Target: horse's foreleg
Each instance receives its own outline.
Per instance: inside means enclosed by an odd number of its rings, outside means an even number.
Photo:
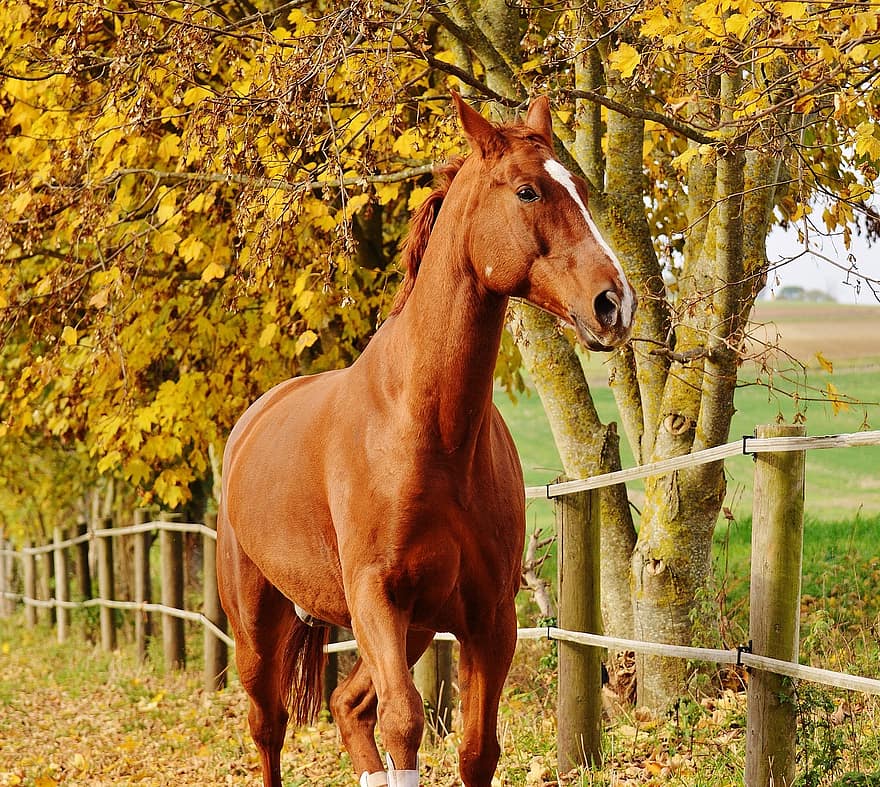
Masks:
[[[374,732],[377,721],[377,694],[368,670],[362,659],[359,659],[349,675],[334,692],[330,702],[333,715],[357,773],[361,773],[361,785],[387,785],[387,777],[376,745]],[[432,632],[409,632],[407,639],[407,662],[411,667],[424,652],[433,637]]]
[[[393,760],[395,771],[411,771],[405,783],[394,777],[388,778],[391,784],[418,784],[411,779],[417,768],[417,756],[424,726],[424,712],[421,698],[414,685],[409,669],[408,650],[422,652],[430,638],[427,632],[418,637],[417,645],[407,646],[408,617],[386,600],[383,582],[373,582],[365,578],[349,588],[349,603],[354,631],[364,663],[369,671],[378,700],[378,720],[384,746]]]
[[[500,754],[500,748],[497,738],[497,715],[501,694],[516,644],[516,622],[515,611],[512,605],[509,609],[504,610],[491,628],[478,632],[461,641],[460,664],[460,687],[462,699],[463,738],[459,748],[460,772],[465,787],[490,787]]]

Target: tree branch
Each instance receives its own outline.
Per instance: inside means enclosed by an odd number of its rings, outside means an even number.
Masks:
[[[342,188],[351,186],[364,187],[370,184],[402,182],[433,172],[434,164],[422,164],[400,171],[382,174],[339,178],[323,181],[312,180],[292,182],[278,178],[264,178],[232,173],[190,172],[165,171],[151,168],[118,168],[100,180],[97,185],[104,186],[109,185],[128,175],[143,175],[152,177],[159,181],[169,182],[194,182],[215,183],[278,189],[291,192],[306,191],[315,191],[325,188]]]
[[[718,140],[704,133],[690,124],[665,114],[650,110],[630,106],[614,100],[595,90],[572,89],[565,92],[572,98],[592,101],[627,117],[655,122],[695,142],[714,146],[718,144]]]

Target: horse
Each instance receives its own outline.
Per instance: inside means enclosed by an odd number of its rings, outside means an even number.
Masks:
[[[249,696],[248,726],[260,754],[264,787],[282,787],[280,757],[288,720],[304,725],[319,711],[328,628],[307,625],[313,619],[353,630],[360,655],[354,667],[332,694],[329,705],[361,787],[416,787],[425,713],[409,670],[439,632],[451,632],[460,644],[461,739],[458,768],[465,787],[490,787],[500,754],[496,728],[499,702],[516,643],[515,596],[520,585],[525,523],[524,479],[514,443],[492,399],[494,369],[510,297],[524,299],[569,324],[585,347],[606,351],[628,341],[637,300],[617,258],[599,234],[588,210],[586,184],[562,166],[554,152],[549,101],[535,98],[521,122],[495,125],[453,92],[458,119],[472,152],[449,166],[442,181],[415,214],[400,258],[406,273],[390,313],[351,367],[283,381],[260,397],[234,426],[225,449],[217,537],[217,569],[221,599],[234,633],[239,677]],[[387,757],[384,765],[374,736],[377,722]]]

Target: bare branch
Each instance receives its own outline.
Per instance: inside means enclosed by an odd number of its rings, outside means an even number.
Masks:
[[[422,164],[407,169],[389,173],[333,179],[322,181],[313,180],[292,182],[278,178],[263,178],[233,173],[189,172],[166,171],[149,168],[118,168],[100,180],[97,185],[105,186],[115,182],[128,175],[142,175],[151,177],[163,182],[194,182],[215,183],[257,187],[262,189],[271,188],[290,192],[316,191],[324,188],[363,187],[375,183],[389,183],[400,182],[416,178],[433,172],[434,164]]]
[[[533,593],[542,618],[555,618],[555,609],[550,593],[550,583],[539,575],[540,569],[547,557],[546,553],[538,559],[537,554],[539,549],[545,549],[553,540],[552,538],[540,540],[541,530],[537,529],[531,535],[528,542],[522,569],[522,579],[525,584]]]

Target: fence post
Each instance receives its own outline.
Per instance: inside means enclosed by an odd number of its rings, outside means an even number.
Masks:
[[[453,705],[452,698],[452,641],[434,640],[414,666],[414,682],[420,693],[426,708],[426,719],[430,735],[442,738],[451,730]]]
[[[161,566],[162,578],[161,599],[163,605],[170,608],[184,609],[183,533],[163,529],[160,533]],[[163,650],[166,669],[182,670],[185,666],[185,635],[183,619],[163,612],[162,616]],[[160,516],[161,521],[170,522],[170,515],[163,512]]]
[[[555,506],[558,540],[558,575],[559,601],[558,624],[561,629],[602,634],[600,601],[599,498],[595,491],[589,490],[556,498]],[[560,772],[567,772],[576,767],[600,766],[602,761],[601,746],[601,679],[602,649],[565,642],[558,642],[558,731],[557,754]]]
[[[152,534],[149,530],[142,533],[136,533],[133,537],[134,601],[141,604],[150,603],[152,597],[151,588],[150,549]],[[139,663],[144,663],[147,659],[149,644],[152,634],[152,614],[145,610],[136,610],[134,620],[134,631],[137,655]],[[135,525],[146,524],[148,517],[148,512],[144,509],[135,509],[133,519]]]
[[[27,627],[34,628],[37,622],[36,607],[27,602],[36,599],[36,565],[34,553],[27,551],[34,548],[34,541],[29,540],[24,543],[24,550],[22,554],[23,570],[23,599],[25,606],[25,620]]]
[[[104,536],[97,539],[96,546],[97,553],[98,595],[102,601],[114,601],[113,550],[112,536]],[[102,604],[99,609],[99,614],[102,649],[106,652],[110,652],[116,649],[115,610]],[[110,529],[114,526],[112,518],[107,517],[102,522],[102,529]]]
[[[75,552],[75,566],[74,571],[77,578],[77,586],[80,597],[80,600],[84,601],[92,598],[92,580],[89,562],[89,540],[83,540],[76,545]],[[76,530],[76,536],[80,537],[88,534],[88,526],[86,522],[77,523]]]
[[[203,539],[203,613],[207,619],[223,631],[227,632],[227,620],[219,599],[216,569],[216,539],[204,534]],[[219,639],[212,630],[205,627],[204,632],[204,688],[209,691],[220,690],[226,686],[228,658],[228,651],[226,643]],[[216,532],[217,514],[205,514],[205,525]]]
[[[799,625],[803,531],[805,451],[796,452],[764,453],[756,455],[752,532],[750,603],[750,640],[755,654],[797,663],[799,652]],[[797,716],[791,679],[760,670],[751,672],[748,689],[745,783],[748,787],[764,787],[769,784],[788,787],[794,783],[795,769]],[[768,425],[756,428],[756,438],[804,436],[804,426]]]
[[[4,538],[0,537],[0,618],[5,618],[11,615],[13,607],[11,599],[7,598],[7,593],[11,593],[11,565],[7,558],[8,556],[6,550],[10,548],[10,544]]]
[[[55,527],[53,536],[54,548],[53,553],[54,563],[57,634],[57,642],[64,643],[67,639],[70,623],[70,609],[64,606],[70,599],[70,592],[68,568],[68,559],[66,547],[58,546],[66,539],[66,531],[60,527]]]
[[[53,588],[52,590],[54,570],[53,551],[49,550],[40,553],[39,558],[38,585],[39,587],[38,594],[41,601],[49,602],[53,600]],[[55,624],[56,620],[56,610],[54,606],[48,605],[41,605],[38,612],[39,617],[46,621],[50,626]]]

